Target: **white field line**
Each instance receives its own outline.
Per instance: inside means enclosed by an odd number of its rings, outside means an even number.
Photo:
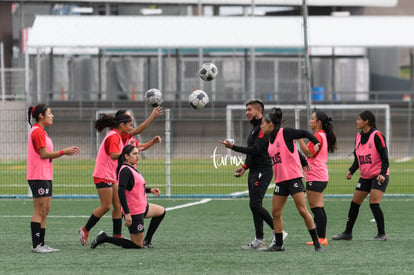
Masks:
[[[179,205],[172,207],[168,207],[167,206],[166,211],[170,211],[183,208],[189,207],[193,206],[207,203],[211,201],[213,199],[202,199],[202,200],[185,204]],[[88,218],[91,216],[77,215],[79,216],[73,215],[68,216],[56,215],[49,215],[48,218]],[[0,218],[30,218],[33,216],[29,215],[0,215]],[[108,217],[113,218],[109,215],[105,216],[102,217]]]
[[[170,211],[183,208],[190,207],[196,205],[204,204],[209,202],[213,199],[208,198],[207,199],[203,199],[199,201],[195,202],[187,203],[188,204],[179,205],[172,207],[168,207],[167,206],[166,211]]]

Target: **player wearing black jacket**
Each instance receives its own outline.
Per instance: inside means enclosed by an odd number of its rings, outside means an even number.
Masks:
[[[273,175],[272,167],[272,163],[267,151],[268,143],[268,136],[264,136],[260,128],[261,120],[263,115],[264,105],[262,101],[258,99],[254,99],[246,102],[246,115],[253,127],[249,135],[247,142],[247,147],[238,146],[227,140],[220,142],[228,148],[246,155],[245,163],[235,171],[234,177],[241,177],[245,171],[249,169],[248,182],[249,197],[250,201],[249,204],[253,217],[256,237],[252,242],[241,247],[244,249],[260,249],[266,247],[264,240],[263,225],[263,220],[273,231],[273,222],[272,217],[268,211],[263,207],[262,202]]]

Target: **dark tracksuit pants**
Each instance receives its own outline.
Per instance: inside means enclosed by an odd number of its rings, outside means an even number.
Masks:
[[[273,176],[273,172],[271,167],[266,168],[258,168],[249,170],[248,181],[248,186],[250,202],[249,205],[252,212],[255,228],[256,234],[256,238],[262,239],[264,235],[263,230],[263,220],[273,229],[273,219],[269,212],[263,207],[263,200],[271,180]]]

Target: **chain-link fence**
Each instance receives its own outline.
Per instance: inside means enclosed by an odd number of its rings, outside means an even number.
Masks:
[[[242,164],[244,156],[234,152],[230,154],[219,141],[227,138],[226,106],[211,106],[199,111],[193,110],[188,105],[179,107],[165,106],[166,113],[155,119],[147,129],[138,137],[141,142],[146,142],[158,134],[164,141],[142,152],[138,168],[143,174],[149,186],[159,186],[163,193],[173,196],[221,196],[230,197],[245,194],[247,177],[239,179],[233,177],[234,170]],[[55,151],[71,145],[78,145],[81,149],[81,154],[73,157],[67,156],[54,160],[54,194],[67,197],[84,196],[96,196],[92,175],[96,154],[96,150],[101,138],[93,127],[97,112],[104,110],[112,111],[123,108],[131,110],[135,116],[136,124],[141,122],[151,113],[151,108],[140,104],[119,105],[88,107],[66,107],[50,105],[55,116],[53,125],[45,129],[54,142]],[[1,140],[0,163],[0,192],[1,196],[26,196],[28,191],[25,173],[28,126],[26,105],[17,103],[4,104],[0,111]],[[391,164],[391,179],[387,194],[414,194],[410,181],[414,173],[412,169],[413,161],[412,145],[407,133],[407,124],[408,109],[400,106],[391,106],[390,137],[389,144]],[[360,110],[349,110],[345,108],[340,110],[325,110],[333,117],[335,130],[338,138],[338,151],[329,155],[330,183],[326,194],[352,194],[354,183],[345,180],[345,173],[352,163],[353,143],[357,132],[355,121]],[[251,126],[245,117],[243,109],[232,113],[232,134],[236,144],[245,145]],[[298,117],[294,110],[284,110],[285,127],[296,127],[298,121],[300,127],[306,129],[308,119],[304,111]],[[386,127],[385,114],[384,110],[374,110],[377,120],[377,126],[383,132]]]

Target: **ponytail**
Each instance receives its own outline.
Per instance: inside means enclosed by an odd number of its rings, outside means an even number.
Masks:
[[[44,104],[37,104],[39,105],[31,106],[28,109],[28,122],[30,126],[33,126],[31,120],[31,118],[33,118],[37,121],[36,122],[39,120],[39,116],[41,113],[44,117],[46,112],[46,111],[49,107],[48,105]]]
[[[322,128],[326,134],[328,146],[328,152],[329,152],[333,153],[337,148],[336,139],[336,135],[334,131],[332,122],[332,118],[328,116],[325,112],[315,110],[315,112],[317,120],[321,121],[322,127]]]
[[[123,114],[119,115],[115,117],[107,114],[101,114],[99,118],[95,123],[95,129],[99,132],[103,131],[106,128],[112,128],[110,129],[116,128],[122,123],[127,123],[131,121],[132,121],[132,119],[129,115]]]

